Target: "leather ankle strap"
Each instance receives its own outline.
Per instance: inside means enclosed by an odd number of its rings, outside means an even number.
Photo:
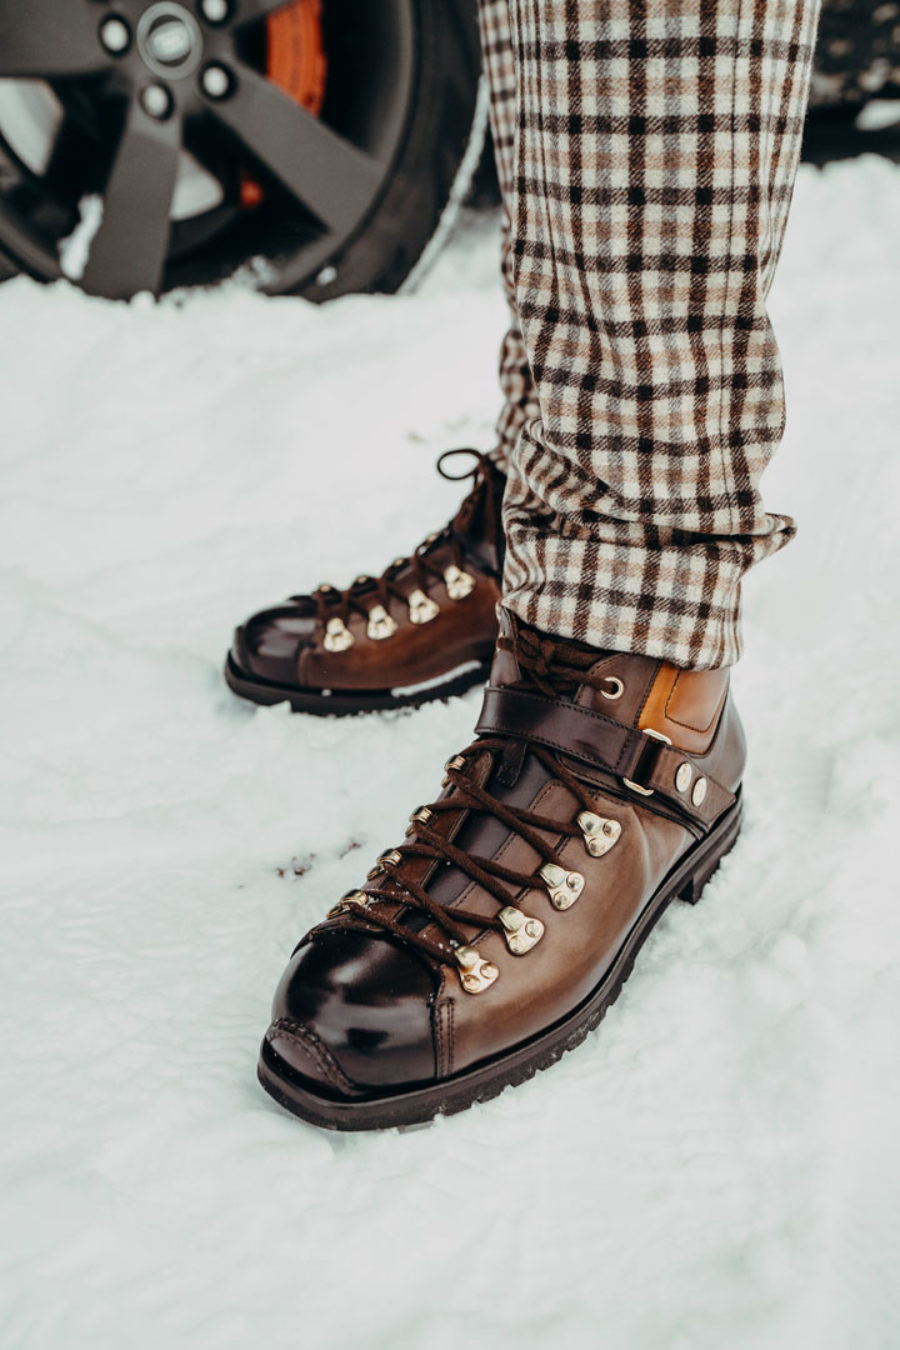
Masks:
[[[563,753],[591,767],[605,770],[623,782],[638,797],[659,794],[692,820],[707,828],[736,801],[735,795],[708,774],[700,760],[674,746],[661,734],[627,727],[596,711],[521,690],[488,686],[476,729],[477,735],[501,735],[533,742]]]

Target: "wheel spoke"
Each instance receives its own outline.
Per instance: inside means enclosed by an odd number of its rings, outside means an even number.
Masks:
[[[176,180],[182,128],[177,116],[161,122],[149,117],[136,99],[131,106],[106,187],[102,222],[92,243],[82,283],[86,292],[125,299],[141,291],[159,292],[169,243],[171,204]]]
[[[335,232],[351,228],[373,200],[384,173],[377,161],[323,124],[272,83],[241,62],[237,67],[237,84],[232,96],[214,108],[219,117],[303,205],[313,212],[327,228]]]
[[[96,13],[81,0],[67,0],[62,4],[55,0],[0,0],[0,77],[48,77],[87,73],[104,68],[107,59],[100,43]]]

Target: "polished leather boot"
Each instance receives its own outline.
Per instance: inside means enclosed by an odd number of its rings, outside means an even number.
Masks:
[[[300,595],[253,616],[237,630],[225,667],[225,680],[236,694],[260,704],[290,703],[293,710],[325,715],[337,715],[414,705],[460,693],[487,677],[497,632],[496,607],[500,597],[503,543],[501,507],[506,478],[490,459],[473,451],[448,451],[438,461],[439,472],[451,478],[443,466],[457,455],[473,456],[473,487],[450,524],[428,536],[412,555],[396,559],[379,577],[361,576],[343,591],[325,583],[310,595]]]
[[[404,842],[382,854],[359,889],[347,893],[299,944],[281,981],[258,1065],[266,1091],[298,1116],[321,1127],[348,1130],[404,1125],[455,1112],[526,1079],[582,1040],[617,996],[639,949],[672,899],[694,901],[739,834],[745,745],[726,670],[689,672],[645,656],[608,653],[541,636],[503,614],[497,653],[473,744],[447,762],[441,796],[413,812]]]

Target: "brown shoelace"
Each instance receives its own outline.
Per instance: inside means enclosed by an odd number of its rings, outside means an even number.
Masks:
[[[469,943],[463,926],[504,931],[502,920],[457,907],[450,910],[431,897],[420,881],[402,875],[405,863],[414,858],[452,865],[494,897],[501,908],[518,907],[517,893],[540,886],[534,874],[517,871],[491,859],[478,857],[461,848],[430,825],[432,819],[473,809],[493,816],[526,841],[545,862],[566,870],[558,851],[538,831],[574,838],[583,834],[575,820],[559,821],[500,801],[475,781],[476,768],[485,755],[500,756],[510,747],[508,739],[497,737],[478,739],[447,764],[447,779],[456,789],[455,795],[430,803],[428,822],[415,822],[415,838],[397,847],[378,861],[385,881],[365,887],[355,894],[366,896],[366,903],[352,906],[364,920],[402,939],[438,962],[453,962],[455,949]],[[588,670],[604,653],[547,638],[521,628],[512,641],[501,636],[498,646],[515,654],[523,677],[518,687],[535,688],[553,697],[568,694],[583,683],[599,689],[606,681]],[[584,785],[549,750],[530,742],[527,749],[569,791],[582,809],[593,812],[595,803]],[[437,941],[409,928],[379,907],[398,903],[426,914],[442,933]]]
[[[389,613],[392,597],[405,606],[408,593],[396,583],[402,571],[410,568],[416,588],[427,594],[430,583],[444,580],[444,568],[436,565],[429,556],[440,545],[450,543],[453,564],[462,572],[469,565],[460,536],[465,531],[478,509],[482,510],[485,523],[485,537],[489,543],[496,544],[496,491],[488,457],[473,449],[462,448],[445,451],[437,461],[438,472],[449,481],[475,480],[473,486],[453,520],[442,529],[429,535],[410,555],[396,559],[378,576],[360,575],[344,590],[327,583],[321,584],[314,593],[317,607],[317,619],[324,626],[335,617],[345,624],[353,611],[367,619],[374,599]],[[475,462],[468,471],[457,476],[448,474],[443,467],[445,462],[459,455],[474,457]]]

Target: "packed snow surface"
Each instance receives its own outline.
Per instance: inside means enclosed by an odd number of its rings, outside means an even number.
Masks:
[[[407,714],[328,722],[243,705],[222,685],[221,661],[235,621],[287,593],[380,567],[449,516],[460,493],[431,470],[442,447],[490,443],[503,308],[496,277],[496,219],[474,218],[415,296],[349,298],[323,308],[234,288],[163,303],[112,304],[20,279],[0,288],[0,568],[3,941],[0,950],[3,1047],[0,1161],[0,1346],[8,1350],[198,1350],[599,1346],[620,1350],[895,1350],[899,1343],[898,1029],[900,1014],[898,609],[900,169],[869,158],[802,175],[772,307],[787,366],[790,433],[766,484],[771,507],[800,517],[799,540],[752,578],[746,593],[747,656],[735,679],[752,746],[745,834],[697,906],[673,908],[652,936],[620,1001],[590,1040],[551,1070],[491,1103],[417,1131],[335,1137],[284,1115],[255,1084],[256,1051],[278,976],[296,938],[402,834],[408,811],[435,793],[445,757],[469,741],[479,695]]]

